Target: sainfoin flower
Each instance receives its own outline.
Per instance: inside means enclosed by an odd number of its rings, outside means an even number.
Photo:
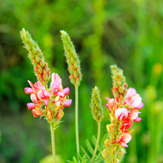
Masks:
[[[38,80],[34,85],[32,82],[28,81],[28,82],[31,87],[27,87],[24,89],[26,94],[30,94],[30,99],[31,97],[32,102],[27,104],[28,109],[32,110],[32,113],[34,117],[43,116],[47,117],[48,121],[52,121],[53,119],[57,119],[57,121],[61,119],[63,115],[63,113],[62,111],[64,107],[68,107],[70,106],[72,101],[71,99],[67,99],[68,94],[69,96],[70,91],[68,87],[64,89],[63,90],[62,81],[58,74],[54,73],[52,75],[52,81],[49,89],[44,87]]]
[[[125,148],[128,147],[128,144],[132,138],[131,134],[132,130],[130,130],[134,122],[140,122],[141,118],[139,117],[140,111],[142,108],[144,104],[141,97],[136,91],[134,88],[127,88],[127,85],[125,77],[123,74],[123,70],[114,65],[111,66],[112,80],[112,93],[114,98],[110,98],[106,97],[107,101],[106,106],[108,108],[110,121],[111,123],[106,125],[107,130],[108,134],[108,138],[104,141],[105,147],[102,153],[101,153],[104,158],[106,163],[115,162],[119,162],[122,160],[125,153]]]
[[[137,94],[136,90],[133,88],[129,88],[127,91],[126,95],[124,99],[124,102],[120,105],[122,106],[118,106],[118,104],[115,104],[115,101],[116,100],[107,98],[108,100],[106,107],[109,108],[109,112],[110,110],[113,114],[113,118],[114,116],[117,121],[121,121],[120,130],[121,130],[121,134],[118,139],[113,141],[112,143],[120,143],[118,144],[124,147],[128,147],[127,143],[131,140],[131,137],[128,131],[132,126],[133,125],[133,121],[140,122],[141,120],[140,116],[139,118],[138,116],[140,112],[140,108],[141,110],[144,104],[143,102],[142,104],[142,99],[139,94]],[[113,105],[113,101],[114,103],[114,108]]]
[[[128,147],[129,146],[125,143],[131,142],[130,141],[132,137],[130,133],[122,133],[119,137],[119,139],[112,142],[112,144],[119,143],[120,145],[124,147]]]

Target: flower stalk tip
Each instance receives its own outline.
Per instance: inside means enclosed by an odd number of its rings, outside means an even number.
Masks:
[[[96,85],[95,87],[92,91],[91,100],[90,108],[91,106],[92,115],[95,121],[96,120],[97,122],[101,122],[103,118],[103,109],[100,95],[100,91]]]
[[[78,87],[80,84],[80,82],[82,78],[81,70],[80,65],[80,61],[75,49],[75,48],[68,34],[63,30],[59,32],[61,33],[61,38],[63,43],[66,59],[68,66],[68,70],[70,74],[69,79],[70,77],[70,80],[73,85]]]
[[[42,52],[40,48],[37,43],[33,40],[29,32],[23,28],[20,32],[21,38],[24,44],[24,48],[29,52],[28,55],[28,56],[30,59],[34,67],[34,72],[37,78],[41,83],[42,85],[46,86],[50,78],[50,69],[48,67],[47,63],[46,63]]]

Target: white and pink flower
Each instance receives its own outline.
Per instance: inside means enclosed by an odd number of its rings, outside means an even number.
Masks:
[[[128,116],[128,112],[126,108],[119,108],[117,109],[116,109],[115,113],[115,117],[119,120],[121,121],[122,120],[126,119]]]
[[[124,147],[128,147],[127,143],[129,143],[132,137],[131,134],[127,132],[128,133],[122,133],[119,137],[119,139],[112,142],[112,144],[117,143],[121,144],[120,145]]]

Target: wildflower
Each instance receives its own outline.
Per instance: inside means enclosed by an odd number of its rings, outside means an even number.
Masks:
[[[141,120],[140,116],[139,118],[140,110],[142,108],[144,104],[141,97],[136,91],[134,88],[131,88],[127,89],[127,84],[124,76],[123,75],[123,71],[116,66],[111,66],[113,83],[112,91],[114,98],[110,98],[106,97],[107,101],[106,107],[107,107],[110,113],[109,115],[110,117],[111,124],[107,125],[106,126],[109,137],[104,143],[105,147],[103,155],[105,159],[106,162],[110,162],[110,159],[114,162],[125,154],[125,149],[124,151],[122,147],[128,147],[127,143],[129,143],[132,137],[129,130],[132,126],[133,125],[133,121],[138,122],[142,121]],[[120,149],[118,145],[122,146],[120,147]],[[117,145],[114,144],[119,144]]]
[[[123,120],[128,117],[128,112],[126,108],[118,108],[117,110],[116,108],[115,115],[118,120]]]
[[[132,137],[130,133],[122,133],[119,137],[119,139],[114,141],[115,142],[111,142],[113,143],[111,144],[118,143],[122,146],[124,147],[128,147],[129,146],[125,143],[131,142],[130,141]]]
[[[112,110],[115,110],[117,106],[116,101],[115,99],[106,97],[106,98],[108,101],[106,105],[105,105],[111,113]]]
[[[68,107],[71,105],[72,101],[71,99],[67,99],[66,95],[67,96],[69,95],[70,91],[68,87],[64,89],[63,90],[62,81],[58,74],[54,73],[52,75],[52,81],[50,85],[50,89],[46,88],[38,80],[34,85],[32,82],[28,81],[28,82],[31,87],[27,87],[24,89],[26,94],[30,94],[30,99],[31,97],[32,102],[27,104],[28,109],[32,110],[32,113],[34,117],[37,117],[42,115],[46,116],[49,122],[52,122],[53,118],[55,119],[55,115],[58,122],[61,118],[62,118],[64,114],[62,110],[63,110],[64,107]],[[55,109],[50,109],[53,108]]]
[[[135,89],[131,88],[130,87],[127,91],[127,94],[124,101],[124,104],[130,106],[130,108],[134,108],[140,105],[142,101],[142,99],[139,94],[137,94]]]

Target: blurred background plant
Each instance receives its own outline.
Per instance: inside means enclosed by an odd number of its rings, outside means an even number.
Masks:
[[[142,122],[133,126],[136,128],[134,137],[129,144],[124,162],[137,163],[142,163],[146,162],[150,163],[163,162],[163,132],[162,128],[163,118],[163,42],[163,0],[133,0],[129,1],[121,0],[114,1],[98,0],[84,0],[80,1],[74,0],[38,0],[40,1],[32,0],[0,0],[0,101],[1,105],[0,114],[0,129],[1,133],[0,150],[0,163],[21,163],[38,162],[46,156],[51,150],[48,127],[44,121],[33,118],[31,113],[27,109],[26,104],[31,99],[24,93],[24,89],[27,85],[26,80],[37,81],[33,73],[32,75],[33,68],[27,57],[19,36],[19,31],[24,27],[31,32],[33,38],[37,41],[44,53],[46,60],[51,68],[51,72],[59,73],[64,82],[63,86],[70,86],[71,92],[74,92],[74,87],[69,83],[67,67],[64,56],[63,46],[60,37],[60,30],[64,29],[68,32],[75,45],[76,49],[81,61],[81,66],[83,77],[79,91],[80,93],[79,98],[80,102],[79,111],[80,119],[79,124],[80,142],[81,146],[85,146],[85,139],[91,140],[92,135],[96,135],[96,125],[91,115],[91,111],[89,106],[92,88],[97,85],[101,91],[103,105],[106,103],[105,96],[111,96],[111,80],[109,68],[111,64],[116,64],[123,69],[129,86],[136,88],[138,93],[142,96],[145,104],[140,115]],[[65,114],[62,125],[57,129],[56,140],[56,151],[60,160],[71,160],[75,153],[75,144],[74,126],[74,105],[65,110]],[[104,108],[104,118],[101,130],[101,135],[104,135],[106,129],[105,125],[109,120],[107,108]],[[73,93],[69,97],[74,99]]]

